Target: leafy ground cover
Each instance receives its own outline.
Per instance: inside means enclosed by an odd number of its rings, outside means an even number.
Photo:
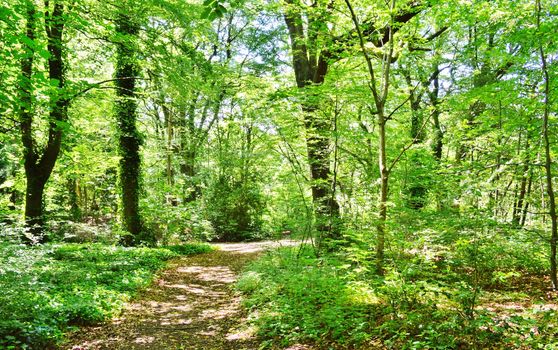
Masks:
[[[0,315],[0,348],[11,349],[43,349],[51,347],[62,339],[65,332],[75,326],[99,323],[119,313],[125,303],[141,289],[151,283],[156,272],[165,266],[168,260],[179,256],[207,252],[213,248],[206,244],[188,244],[158,248],[129,248],[98,244],[49,244],[30,247],[18,244],[1,244],[0,249]]]
[[[428,224],[431,233],[421,230],[421,221],[413,220],[406,224],[402,215],[403,226],[393,234],[410,235],[390,247],[389,268],[384,276],[378,276],[374,271],[373,250],[363,242],[354,237],[352,247],[339,253],[317,257],[310,246],[280,249],[267,255],[250,265],[240,278],[236,286],[245,296],[244,304],[251,312],[253,322],[269,348],[305,343],[325,349],[359,348],[364,349],[558,349],[558,307],[556,303],[556,294],[548,289],[549,281],[545,278],[544,250],[527,233],[486,222],[472,230],[474,222],[449,218],[438,223],[445,231],[432,231],[432,222]]]

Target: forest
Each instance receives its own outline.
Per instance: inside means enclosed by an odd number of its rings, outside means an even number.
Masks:
[[[3,0],[0,11],[0,349],[291,349],[558,349],[557,199],[558,167],[558,0]]]

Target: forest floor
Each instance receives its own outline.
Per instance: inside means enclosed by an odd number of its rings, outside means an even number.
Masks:
[[[159,274],[154,284],[140,293],[134,300],[127,305],[121,316],[106,324],[92,327],[83,327],[71,335],[62,349],[79,350],[116,349],[164,349],[245,350],[258,349],[259,342],[254,333],[246,324],[246,313],[240,305],[241,298],[232,287],[243,267],[267,249],[282,245],[294,245],[298,242],[285,240],[277,242],[231,243],[216,245],[219,249],[209,253],[184,257],[172,261],[166,270]],[[295,345],[291,350],[307,348]]]

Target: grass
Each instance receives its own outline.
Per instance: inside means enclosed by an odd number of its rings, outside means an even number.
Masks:
[[[62,340],[65,332],[75,326],[100,323],[116,315],[122,310],[124,303],[134,296],[139,290],[152,282],[155,273],[166,266],[168,260],[183,255],[209,252],[212,248],[206,244],[188,244],[158,248],[129,248],[98,244],[50,244],[31,247],[17,244],[0,244],[0,345],[0,349],[44,349],[53,346]]]

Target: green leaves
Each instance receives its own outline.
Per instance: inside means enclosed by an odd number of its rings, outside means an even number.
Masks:
[[[223,5],[224,3],[219,0],[205,0],[203,4],[204,9],[201,15],[202,18],[212,21],[219,18],[223,17],[227,12],[227,8]]]

